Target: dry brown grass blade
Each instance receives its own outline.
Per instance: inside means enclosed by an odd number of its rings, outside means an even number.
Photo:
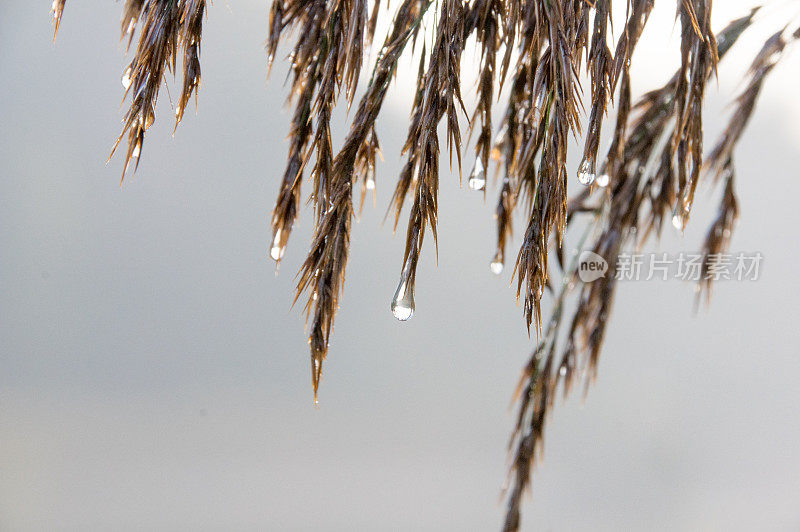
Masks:
[[[183,89],[176,111],[176,129],[192,96],[196,98],[200,85],[200,66],[199,59],[203,17],[206,5],[205,0],[127,0],[124,7],[121,30],[123,40],[127,37],[130,48],[136,29],[140,27],[139,40],[133,57],[123,77],[126,98],[131,95],[131,101],[123,121],[123,129],[113,148],[110,159],[127,133],[128,143],[122,175],[123,180],[132,160],[136,160],[134,170],[138,167],[146,132],[156,120],[155,109],[161,85],[168,72],[176,73],[177,56],[179,48],[183,50]]]
[[[733,160],[733,153],[755,109],[759,94],[767,77],[783,56],[784,50],[789,43],[800,38],[800,27],[794,32],[786,37],[783,29],[772,35],[765,43],[753,61],[748,71],[748,81],[746,87],[735,100],[735,109],[718,142],[707,158],[706,168],[716,182],[724,178],[725,184],[717,215],[709,229],[702,247],[703,255],[702,267],[698,287],[698,301],[704,291],[706,295],[706,303],[710,301],[712,285],[716,269],[729,246],[733,230],[739,214],[739,208],[734,186],[735,170]]]
[[[312,383],[316,399],[322,373],[322,364],[327,354],[329,339],[342,291],[349,246],[351,219],[353,215],[353,185],[355,168],[365,169],[374,164],[374,155],[377,148],[377,140],[374,136],[374,126],[399,59],[409,40],[417,31],[423,14],[430,3],[417,0],[405,0],[399,9],[392,29],[385,42],[368,87],[360,102],[349,133],[342,148],[332,161],[326,203],[320,210],[310,251],[301,269],[297,286],[297,297],[308,291],[308,299],[305,306],[308,318],[313,316],[309,338],[312,367]],[[365,142],[369,147],[364,150]]]
[[[460,92],[460,59],[465,37],[465,24],[464,7],[460,0],[442,0],[435,40],[424,76],[420,77],[412,120],[404,149],[408,158],[395,193],[397,212],[401,209],[405,190],[412,184],[414,188],[400,279],[391,309],[397,319],[406,320],[413,316],[414,308],[413,296],[417,265],[421,252],[426,228],[430,227],[435,243],[437,239],[438,196],[439,184],[439,142],[437,128],[441,118],[446,119],[449,152],[457,154],[459,173],[461,166],[461,139],[457,115],[460,110],[466,114]]]
[[[627,69],[621,70],[617,122],[609,151],[600,171],[609,174],[608,193],[603,195],[604,208],[592,208],[580,197],[570,204],[570,214],[590,210],[596,214],[585,234],[602,229],[588,248],[605,259],[611,273],[591,283],[583,284],[576,278],[577,260],[565,271],[561,290],[557,293],[551,317],[536,348],[523,372],[519,388],[517,423],[510,442],[512,457],[505,530],[518,530],[522,494],[529,488],[531,471],[543,441],[544,425],[559,386],[566,395],[578,375],[586,374],[586,387],[596,374],[598,360],[611,313],[616,285],[615,273],[621,252],[629,245],[650,233],[647,227],[660,229],[665,209],[671,209],[677,196],[677,185],[673,167],[679,155],[671,140],[675,116],[687,116],[686,105],[679,105],[682,90],[688,91],[683,101],[694,99],[688,93],[693,90],[703,94],[699,82],[690,75],[685,87],[680,86],[678,73],[662,88],[643,95],[635,105],[631,105],[630,84]],[[727,184],[720,213],[709,234],[705,249],[708,256],[723,249],[738,210],[730,178]],[[703,38],[702,43],[693,37],[693,52],[688,57],[691,65],[693,53],[706,54],[694,62],[694,77],[704,75],[704,81],[712,75],[714,55],[710,52],[714,38]],[[718,54],[722,57],[752,21],[753,13],[733,22],[719,34]],[[573,286],[577,287],[577,305],[562,336],[563,303]],[[653,175],[647,175],[646,169],[651,161],[655,161],[657,170]],[[542,254],[541,261],[546,262],[546,248],[541,246],[534,251]],[[651,205],[650,213],[643,218],[643,207],[648,201]],[[701,132],[683,130],[681,137]],[[524,243],[537,240],[526,235]],[[681,123],[691,122],[695,117],[690,116]],[[533,253],[534,249],[522,249],[527,253]]]
[[[681,41],[681,66],[675,97],[677,108],[676,122],[672,141],[677,153],[678,199],[674,215],[682,229],[688,221],[702,165],[703,148],[702,106],[705,96],[705,88],[706,82],[716,67],[717,51],[716,39],[710,29],[711,0],[684,0],[679,9],[682,30]]]
[[[533,322],[538,333],[541,328],[540,301],[548,281],[548,268],[547,259],[551,230],[561,235],[565,229],[567,212],[566,153],[570,133],[580,133],[580,96],[577,78],[581,57],[587,45],[587,25],[584,13],[588,6],[582,2],[568,2],[563,5],[544,1],[540,6],[543,21],[537,21],[535,28],[542,34],[540,42],[548,41],[536,67],[531,92],[535,110],[541,117],[536,134],[528,135],[531,140],[520,158],[523,165],[522,176],[535,176],[531,168],[541,145],[540,160],[533,198],[533,206],[515,268],[517,276],[517,297],[524,296],[523,310],[528,330]],[[560,240],[555,244],[560,247]]]
[[[470,174],[468,184],[470,189],[481,191],[485,194],[490,155],[492,147],[492,106],[494,102],[495,71],[497,51],[501,43],[499,37],[499,17],[501,13],[501,3],[497,0],[478,0],[472,6],[467,15],[466,31],[471,34],[474,30],[481,47],[481,70],[478,81],[478,102],[469,125],[470,136],[480,119],[480,131],[475,145],[476,157],[475,165]]]
[[[137,25],[141,16],[144,4],[146,0],[126,0],[121,21],[121,39],[125,39],[127,36],[127,50],[130,49]]]
[[[616,50],[614,54],[614,60],[613,73],[611,79],[611,91],[615,89],[621,77],[623,70],[627,70],[630,66],[634,49],[640,37],[654,4],[654,0],[628,0],[628,17],[621,35],[618,40]]]
[[[138,167],[146,131],[155,122],[155,108],[161,84],[167,71],[174,72],[179,41],[179,19],[180,15],[177,3],[171,0],[146,0],[143,4],[138,18],[141,29],[139,42],[133,58],[122,78],[126,96],[131,95],[130,106],[123,120],[123,129],[111,153],[111,158],[127,132],[128,144],[122,175],[123,180],[132,159],[136,160],[134,171]]]
[[[779,60],[787,43],[782,30],[774,34],[767,40],[749,68],[747,84],[745,88],[735,100],[735,110],[715,147],[711,151],[708,157],[707,166],[714,173],[716,178],[728,170],[733,152],[755,109],[756,103],[765,79],[775,66]],[[792,34],[791,39],[797,38]]]
[[[728,159],[723,165],[723,171],[725,175],[725,184],[717,215],[708,231],[702,247],[703,254],[702,265],[697,288],[698,300],[703,292],[705,292],[706,302],[710,302],[712,285],[718,266],[723,265],[722,256],[728,249],[733,230],[739,214],[739,208],[734,186],[735,171],[732,159]]]
[[[53,0],[51,8],[51,14],[53,19],[54,25],[54,30],[53,41],[55,42],[60,26],[66,1],[67,0]]]
[[[180,38],[183,51],[183,88],[175,111],[176,117],[175,130],[182,120],[185,110],[193,94],[195,98],[195,107],[197,107],[197,97],[201,84],[200,52],[202,33],[202,26],[206,5],[205,0],[185,0],[181,3],[180,20]]]

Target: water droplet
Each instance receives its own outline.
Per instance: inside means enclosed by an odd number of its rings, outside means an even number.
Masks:
[[[138,158],[141,152],[141,143],[137,143],[134,147],[134,148],[131,154],[131,158]]]
[[[270,255],[273,260],[277,261],[281,260],[284,254],[285,250],[285,245],[281,245],[281,234],[282,230],[278,229],[273,240],[272,245],[270,251]]]
[[[596,180],[596,184],[600,187],[604,187],[608,186],[610,182],[610,178],[609,174],[604,172],[597,176]]]
[[[679,213],[678,214],[677,212],[673,214],[672,220],[672,224],[675,228],[675,229],[683,231],[684,227],[682,218]]]
[[[123,87],[127,90],[131,86],[132,82],[132,77],[131,79],[132,71],[131,67],[128,67],[122,77],[121,80]]]
[[[499,253],[495,255],[493,260],[490,264],[490,269],[492,273],[496,275],[500,275],[504,269],[503,258]]]
[[[370,177],[368,177],[365,183],[365,188],[368,190],[373,190],[376,188],[376,184],[374,179],[371,175]]]
[[[566,366],[561,366],[559,370],[559,373],[561,377],[562,377],[566,376],[567,372],[567,370]]]
[[[398,286],[391,304],[391,310],[396,319],[403,321],[407,321],[413,316],[415,308],[414,302],[413,287],[409,287],[408,282],[408,276],[404,273]]]
[[[505,267],[501,261],[494,261],[490,264],[490,268],[492,272],[496,275],[500,275]]]
[[[595,164],[593,159],[584,159],[581,164],[578,171],[577,176],[580,183],[587,186],[592,184],[595,180]]]
[[[485,170],[481,158],[476,158],[475,164],[468,181],[468,187],[472,190],[484,190],[486,182]]]

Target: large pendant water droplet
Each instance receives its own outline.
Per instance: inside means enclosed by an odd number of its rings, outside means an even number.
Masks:
[[[407,273],[405,271],[401,278],[391,304],[391,310],[394,316],[401,321],[407,321],[413,316],[415,308],[414,301],[413,286],[409,285]]]
[[[476,160],[468,181],[468,187],[472,190],[484,190],[486,183],[486,177],[483,162],[479,156]]]
[[[578,171],[577,176],[580,183],[584,185],[590,185],[594,182],[596,177],[595,168],[595,163],[593,159],[584,159],[581,164]]]

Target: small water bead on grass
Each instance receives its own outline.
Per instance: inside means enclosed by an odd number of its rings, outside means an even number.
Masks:
[[[503,257],[498,252],[495,256],[490,264],[490,269],[492,273],[496,275],[500,275],[503,271],[504,267]]]
[[[285,245],[281,245],[281,236],[282,230],[278,229],[274,237],[271,247],[270,251],[270,255],[273,260],[277,261],[281,260],[284,254],[285,250]]]
[[[375,190],[376,186],[375,179],[371,176],[369,177],[368,177],[365,183],[365,186],[366,190]]]
[[[277,261],[281,260],[285,252],[285,247],[279,246],[281,245],[273,244],[270,250],[270,255],[273,260]]]
[[[672,224],[674,228],[682,232],[685,230],[686,221],[689,213],[687,209],[683,208],[679,203],[676,207],[673,212],[672,220]]]
[[[124,88],[127,90],[129,89],[132,83],[132,71],[131,67],[128,67],[124,73],[121,79],[121,82]]]
[[[578,171],[577,176],[580,183],[587,186],[592,184],[595,180],[596,176],[595,169],[595,161],[592,159],[584,159],[581,164]]]
[[[499,261],[495,260],[490,263],[490,269],[492,273],[496,275],[500,275],[503,271],[504,268],[504,264]]]
[[[606,187],[609,185],[610,181],[610,177],[608,173],[602,172],[604,173],[599,174],[596,179],[596,184],[600,187]]]
[[[483,163],[480,157],[475,159],[475,164],[469,178],[468,183],[468,189],[480,191],[485,189],[486,181],[486,176]]]

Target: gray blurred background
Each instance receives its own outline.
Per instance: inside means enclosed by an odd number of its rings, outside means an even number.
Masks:
[[[118,43],[120,4],[69,0],[57,43],[53,45],[47,2],[4,0],[0,5],[0,530],[494,530],[502,520],[501,491],[507,471],[506,445],[513,419],[510,395],[532,347],[506,271],[497,278],[487,268],[494,249],[494,186],[485,202],[446,172],[442,173],[438,266],[430,239],[419,269],[416,316],[406,324],[395,321],[388,309],[402,261],[403,237],[381,223],[398,169],[408,113],[410,58],[404,64],[379,126],[385,161],[379,165],[376,207],[368,199],[360,223],[354,224],[346,288],[327,359],[319,409],[314,408],[302,309],[291,309],[295,276],[309,242],[311,212],[305,209],[277,277],[268,255],[269,217],[285,160],[290,112],[283,106],[285,64],[277,63],[267,85],[263,40],[266,35],[267,1],[216,0],[204,30],[200,114],[188,113],[173,139],[168,94],[162,91],[157,122],[148,134],[139,171],[120,187],[121,158],[104,163],[120,127],[124,47]],[[522,520],[526,530],[800,530],[800,458],[797,243],[800,112],[796,96],[798,60],[793,54],[768,82],[737,159],[742,212],[731,250],[764,253],[760,281],[718,283],[711,308],[693,315],[693,285],[676,281],[621,284],[596,381],[583,402],[580,391],[559,406],[547,430],[545,454]],[[659,5],[634,63],[636,93],[666,81],[678,59],[673,2]],[[727,119],[727,107],[760,40],[775,27],[765,20],[709,86],[708,145]],[[700,190],[696,213],[684,238],[667,230],[660,247],[671,252],[697,250],[717,201],[718,190]],[[716,2],[715,28],[742,14],[750,1]],[[340,136],[349,119],[341,112],[335,125]],[[518,219],[515,246],[525,221]]]

